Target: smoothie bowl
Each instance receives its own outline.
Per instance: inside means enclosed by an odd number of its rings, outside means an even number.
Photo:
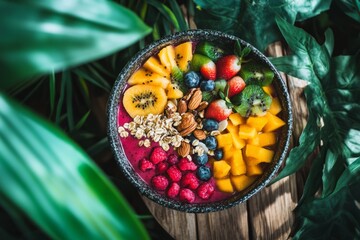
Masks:
[[[186,212],[208,212],[222,210],[245,201],[266,186],[279,168],[287,153],[292,127],[291,106],[287,89],[278,72],[265,56],[252,46],[239,38],[216,31],[202,30],[191,30],[166,37],[149,45],[135,55],[120,73],[113,87],[108,104],[108,134],[111,147],[120,168],[129,181],[145,196],[163,206]]]

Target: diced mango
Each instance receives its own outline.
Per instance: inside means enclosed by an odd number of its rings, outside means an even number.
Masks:
[[[259,165],[248,165],[247,167],[247,171],[246,175],[249,176],[255,176],[260,175],[264,172],[263,171],[262,167],[258,164]]]
[[[230,178],[225,178],[221,179],[216,179],[215,184],[216,182],[216,187],[217,187],[219,191],[230,193],[234,192],[234,189],[231,182]]]
[[[265,132],[267,133],[262,133],[257,135],[256,138],[258,139],[258,143],[257,145],[262,147],[266,146],[270,146],[275,144],[276,142],[276,134],[273,132]],[[256,145],[255,143],[254,145]]]
[[[272,161],[274,155],[274,151],[268,149],[253,145],[249,144],[247,144],[245,148],[245,153],[246,157],[250,157],[255,158],[262,162],[266,162],[268,163]]]
[[[265,125],[267,124],[268,120],[268,118],[264,116],[259,116],[255,117],[251,116],[247,119],[246,124],[248,125],[255,128],[256,130],[256,131],[260,132]]]
[[[229,118],[233,125],[236,126],[240,124],[244,124],[245,122],[245,118],[244,118],[238,113],[233,113],[229,115]]]
[[[256,136],[257,132],[255,128],[250,126],[246,124],[241,124],[239,127],[239,137],[243,139],[247,139],[252,138]]]
[[[237,126],[233,125],[231,121],[229,121],[227,126],[227,130],[231,133],[232,137],[232,143],[234,147],[234,148],[238,149],[242,149],[245,145],[246,144],[245,140],[240,138],[239,135],[239,126]]]
[[[225,160],[221,160],[219,161],[215,161],[213,164],[213,174],[214,178],[223,178],[227,176],[228,176],[229,172],[231,168],[231,167]]]
[[[278,129],[286,124],[283,120],[278,117],[274,115],[269,112],[265,115],[267,117],[269,121],[267,123],[263,128],[262,132],[272,132]]]
[[[264,86],[262,87],[265,93],[266,92],[268,95],[273,96],[275,95],[275,91],[273,87],[270,85],[268,86]]]
[[[280,102],[278,98],[274,98],[273,97],[272,102],[268,111],[272,114],[275,115],[276,115],[283,110],[282,109]]]
[[[225,134],[220,134],[216,136],[216,139],[218,144],[218,148],[222,148],[228,145],[232,145],[232,138],[231,133],[223,133]]]
[[[231,121],[228,121],[228,123],[226,127],[226,128],[231,134],[238,133],[239,129],[239,126],[238,125],[234,125]]]
[[[256,158],[250,157],[245,157],[245,159],[244,159],[246,163],[247,166],[253,165],[257,165],[262,162],[262,161]]]
[[[259,137],[258,138],[259,134],[258,134],[254,137],[246,140],[246,143],[249,144],[259,146],[260,142]]]
[[[223,152],[223,159],[225,160],[229,160],[232,156],[235,149],[233,146],[234,145],[228,145],[222,148]]]
[[[231,181],[233,185],[237,191],[241,191],[245,189],[251,185],[256,179],[256,177],[251,177],[244,175],[241,175],[237,176],[231,176]]]
[[[235,149],[232,156],[229,161],[231,168],[230,172],[231,172],[232,175],[241,175],[246,173],[246,165],[243,159],[242,152],[241,150],[237,149]]]

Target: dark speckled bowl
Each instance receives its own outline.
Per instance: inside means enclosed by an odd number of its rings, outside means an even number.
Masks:
[[[189,31],[181,32],[168,36],[149,45],[135,55],[127,65],[123,69],[119,75],[112,89],[108,104],[107,114],[108,116],[108,135],[111,146],[119,166],[124,174],[133,185],[137,188],[139,192],[160,205],[181,211],[197,213],[217,211],[232,207],[247,200],[256,193],[266,186],[276,173],[287,154],[289,146],[289,141],[292,129],[292,118],[291,105],[287,88],[277,70],[264,55],[250,44],[236,37],[216,31],[204,30],[191,30]],[[170,199],[154,190],[146,183],[141,179],[127,159],[123,150],[122,145],[117,130],[117,125],[118,105],[121,104],[121,93],[125,86],[128,78],[151,56],[155,54],[164,47],[171,44],[176,45],[189,40],[194,41],[206,40],[218,43],[222,46],[234,46],[234,41],[240,40],[241,45],[251,47],[253,55],[266,64],[274,71],[275,77],[273,84],[280,100],[283,110],[279,115],[287,124],[280,131],[278,145],[273,161],[264,172],[250,187],[243,191],[230,196],[228,199],[217,202],[199,204],[188,204],[175,200]]]

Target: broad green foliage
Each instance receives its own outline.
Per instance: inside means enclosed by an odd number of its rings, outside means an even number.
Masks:
[[[15,211],[19,209],[32,219],[50,236],[54,239],[148,239],[147,234],[134,213],[116,189],[99,169],[77,145],[56,128],[15,103],[1,93],[0,98],[0,134],[2,138],[0,145],[0,157],[1,161],[0,176],[0,203],[10,207],[7,211]]]
[[[218,1],[212,0],[213,1],[193,0],[200,7],[196,13],[195,18],[198,28],[209,28],[224,31],[235,35],[255,46],[261,51],[264,51],[269,44],[281,39],[281,34],[276,29],[275,16],[279,15],[292,23],[296,21],[302,21],[317,15],[322,12],[329,9],[331,1],[311,0],[292,1],[284,0],[266,1],[268,0],[238,0],[224,1],[220,5]]]
[[[14,1],[0,1],[0,18],[2,35],[0,39],[0,62],[1,88],[6,89],[29,77],[50,72],[54,70],[59,70],[97,59],[124,48],[137,41],[149,33],[151,29],[144,24],[133,12],[112,1],[80,0],[69,1],[65,4],[61,1],[53,0],[43,1],[18,0]]]

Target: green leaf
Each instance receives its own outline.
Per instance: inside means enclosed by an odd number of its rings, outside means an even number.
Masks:
[[[357,0],[334,0],[334,1],[339,8],[348,16],[359,23],[360,23],[360,2]]]
[[[178,21],[175,15],[171,10],[170,8],[158,1],[154,0],[147,0],[147,2],[148,4],[153,6],[154,7],[170,22],[171,22],[176,29],[180,29],[180,26]]]
[[[6,89],[18,85],[21,81],[34,75],[42,74],[66,68],[103,57],[126,47],[142,38],[151,31],[133,12],[112,1],[103,1],[89,0],[85,1],[77,0],[71,1],[71,4],[54,0],[42,1],[17,0],[13,1],[0,1],[0,21],[2,25],[1,30],[4,34],[0,39],[0,63],[1,67],[0,72],[2,79],[0,87]]]
[[[2,94],[0,94],[0,135],[3,136],[0,145],[0,174],[1,178],[0,185],[0,203],[5,204],[11,202],[13,206],[23,212],[46,232],[52,239],[150,239],[134,213],[121,195],[95,164],[88,157],[81,149],[60,131],[52,125],[17,104]]]

